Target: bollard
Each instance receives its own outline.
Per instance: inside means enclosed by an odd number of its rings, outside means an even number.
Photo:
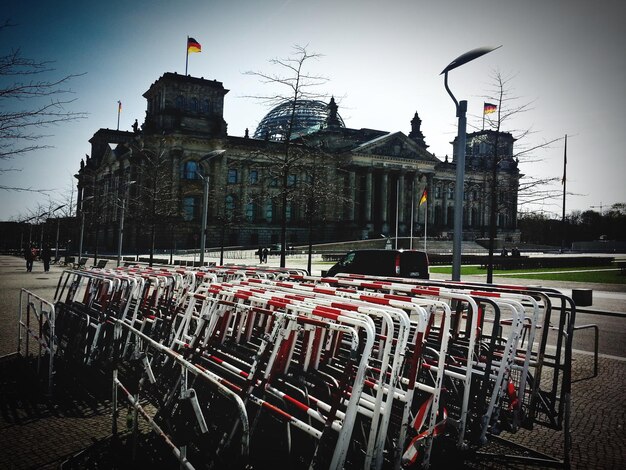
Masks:
[[[592,289],[572,289],[572,299],[576,305],[576,306],[581,307],[586,307],[592,305]]]

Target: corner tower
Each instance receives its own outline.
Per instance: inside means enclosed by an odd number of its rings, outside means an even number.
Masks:
[[[227,133],[227,124],[223,118],[224,97],[228,92],[221,82],[171,73],[165,73],[142,95],[147,101],[147,109],[143,130],[148,133],[177,132],[193,134],[199,134],[210,137],[225,137]]]

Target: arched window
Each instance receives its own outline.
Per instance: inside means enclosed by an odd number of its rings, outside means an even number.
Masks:
[[[198,162],[191,160],[182,163],[181,169],[181,179],[191,180],[200,179],[197,173],[199,169]]]
[[[196,113],[198,112],[198,101],[195,97],[191,99],[190,102],[189,108],[191,112]]]
[[[185,99],[183,95],[178,95],[175,100],[175,106],[177,109],[181,109],[181,110],[185,108]]]

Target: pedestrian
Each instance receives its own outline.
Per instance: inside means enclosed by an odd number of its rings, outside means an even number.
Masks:
[[[268,255],[269,251],[267,247],[265,247],[262,252],[263,254],[263,262],[267,264]]]
[[[27,272],[32,272],[33,262],[35,257],[34,252],[34,248],[31,246],[27,245],[24,250],[24,257],[26,261],[26,266]]]
[[[256,253],[259,258],[259,263],[263,263],[263,250],[260,245]]]
[[[46,243],[43,248],[41,254],[41,260],[43,261],[44,267],[44,272],[49,272],[50,266],[51,254],[51,250],[49,244]]]

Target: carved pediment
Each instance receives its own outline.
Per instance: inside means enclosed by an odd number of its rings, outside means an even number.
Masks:
[[[369,141],[362,144],[352,151],[358,152],[363,154],[376,155],[427,161],[438,162],[439,160],[423,148],[419,147],[416,143],[401,132],[396,132],[385,135]]]

